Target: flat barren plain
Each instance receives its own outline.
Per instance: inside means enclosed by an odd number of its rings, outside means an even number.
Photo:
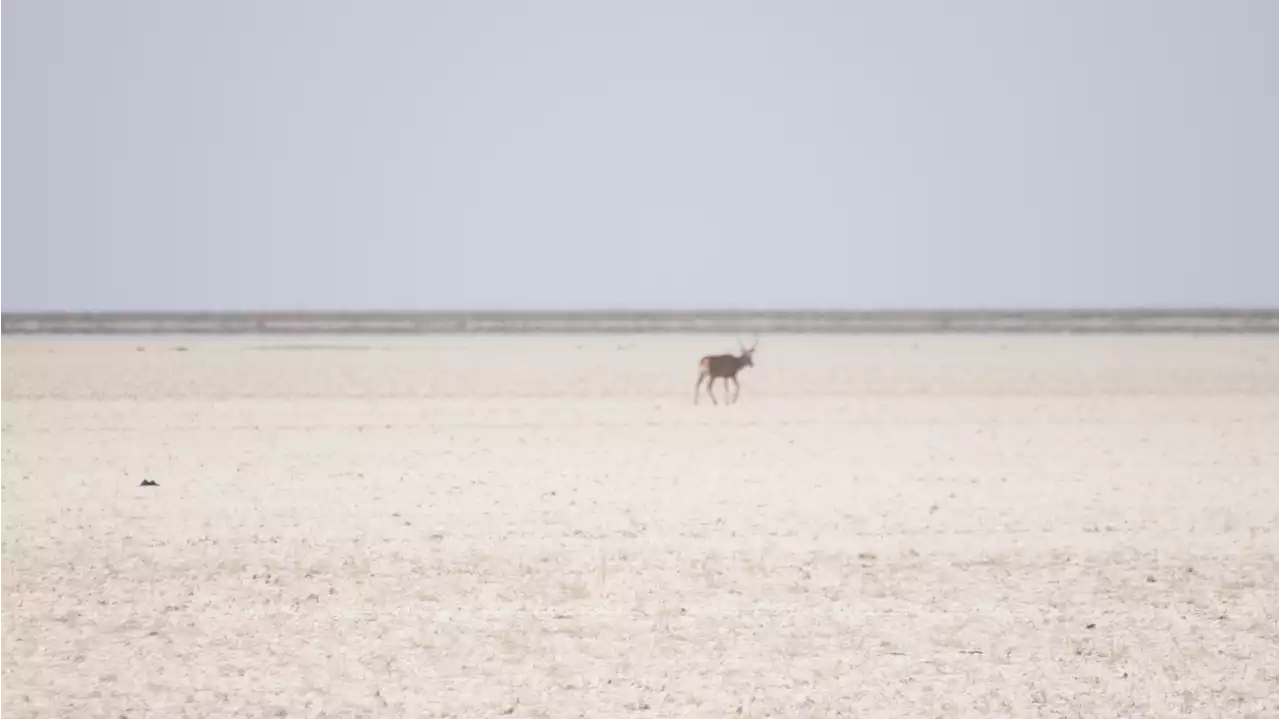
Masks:
[[[731,336],[450,336],[407,338],[5,339],[3,349],[3,712],[5,717],[422,716],[1276,717],[1277,707],[1277,340],[1268,335],[765,336],[735,406],[692,404],[698,357],[735,348]]]

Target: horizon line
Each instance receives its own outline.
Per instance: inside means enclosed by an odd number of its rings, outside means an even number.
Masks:
[[[801,308],[553,308],[518,309],[498,308],[415,309],[378,308],[374,309],[103,309],[42,309],[0,310],[0,315],[17,317],[24,316],[91,315],[105,316],[146,315],[154,316],[173,315],[329,315],[462,315],[466,314],[519,315],[575,314],[586,315],[617,314],[644,314],[665,315],[686,314],[747,315],[773,314],[784,315],[816,314],[875,315],[930,314],[1059,314],[1072,313],[1177,315],[1182,314],[1280,314],[1279,306],[1260,307],[1186,306],[1174,307],[1148,306],[996,307],[976,307],[960,308],[918,307],[842,308],[821,307]]]

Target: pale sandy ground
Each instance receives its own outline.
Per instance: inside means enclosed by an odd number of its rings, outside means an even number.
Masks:
[[[766,337],[737,407],[690,404],[697,356],[733,346],[717,337],[601,337],[112,341],[5,340],[3,351],[3,717],[33,716],[781,716],[1276,717],[1277,705],[1277,338],[1263,337]]]

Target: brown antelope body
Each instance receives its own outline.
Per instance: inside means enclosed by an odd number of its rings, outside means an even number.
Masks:
[[[695,386],[694,404],[697,404],[703,380],[707,380],[706,390],[714,405],[718,403],[712,390],[716,379],[722,379],[726,395],[726,404],[731,404],[736,402],[740,393],[740,385],[736,376],[743,367],[753,367],[753,354],[756,348],[754,343],[751,348],[742,347],[740,356],[730,354],[706,356],[700,360],[698,381]],[[728,391],[730,381],[733,385],[733,392]]]

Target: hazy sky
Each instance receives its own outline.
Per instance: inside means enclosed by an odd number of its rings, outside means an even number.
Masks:
[[[1277,2],[1266,0],[1095,0],[744,2],[516,2],[160,0],[3,0],[3,305],[5,309],[504,308],[795,308],[1150,306],[1264,306],[1277,305],[1277,87]]]

